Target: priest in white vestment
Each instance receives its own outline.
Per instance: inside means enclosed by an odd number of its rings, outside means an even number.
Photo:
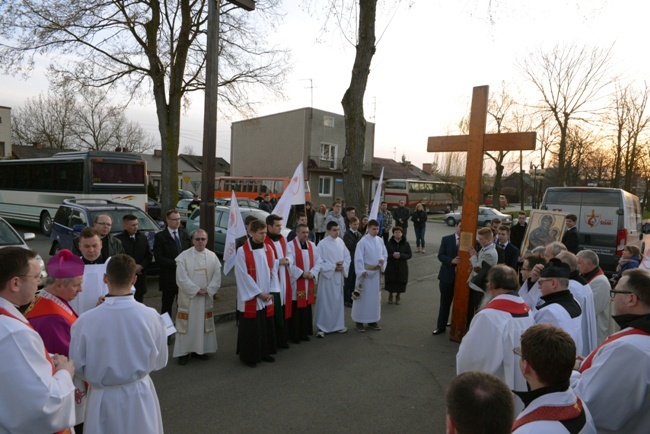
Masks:
[[[76,374],[88,382],[90,386],[84,430],[86,434],[105,433],[163,433],[162,417],[155,387],[148,373],[166,367],[168,355],[167,340],[164,321],[156,311],[136,301],[130,289],[137,279],[135,261],[127,255],[120,254],[113,257],[107,267],[105,279],[110,290],[102,304],[81,315],[73,325],[71,331],[70,358],[74,360]]]
[[[382,329],[378,323],[381,316],[381,302],[380,280],[381,272],[385,271],[388,254],[382,238],[378,237],[379,223],[375,220],[369,220],[367,230],[367,234],[358,242],[355,253],[355,268],[357,279],[363,290],[355,289],[359,294],[353,303],[351,315],[356,324],[356,331],[365,332],[364,323],[367,323],[369,328],[376,330]]]
[[[351,260],[349,252],[339,234],[339,226],[337,222],[331,220],[327,225],[327,235],[317,246],[318,261],[316,266],[318,274],[318,287],[315,311],[315,323],[318,330],[317,337],[322,338],[328,333],[335,332],[344,333],[348,330],[345,326],[343,289],[344,279],[348,273]]]
[[[473,318],[467,333],[462,340],[456,358],[457,374],[470,371],[481,371],[490,373],[496,376],[506,383],[511,390],[526,390],[526,381],[519,367],[520,357],[513,353],[513,348],[520,346],[520,337],[528,328],[535,324],[529,307],[517,293],[519,284],[517,274],[512,268],[501,263],[491,268],[488,274],[488,289],[483,302],[489,301]],[[521,400],[516,399],[516,411],[520,411],[524,408]]]
[[[178,357],[180,365],[185,365],[192,353],[198,358],[205,360],[209,358],[208,353],[214,353],[217,349],[217,344],[213,312],[214,303],[213,299],[220,287],[221,281],[221,264],[215,253],[207,249],[207,233],[201,229],[197,229],[192,236],[193,247],[186,250],[176,257],[176,282],[179,288],[177,317],[175,326],[177,330],[174,348],[173,357]]]
[[[42,433],[52,433],[75,426],[75,389],[72,379],[74,371],[73,362],[66,357],[57,355],[50,356],[47,352],[42,339],[16,307],[32,303],[40,281],[41,268],[36,259],[36,252],[18,247],[7,247],[0,250],[0,280],[4,281],[0,289],[0,432],[21,434]]]

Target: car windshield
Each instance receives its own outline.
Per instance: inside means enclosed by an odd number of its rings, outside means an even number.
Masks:
[[[23,241],[17,233],[13,229],[8,223],[3,220],[0,220],[0,246],[7,246],[22,245]]]
[[[245,219],[248,215],[252,215],[256,217],[260,220],[265,221],[269,213],[265,211],[258,209],[240,209],[240,213],[242,214],[242,219]],[[200,221],[200,214],[199,209],[196,209],[189,218],[194,221],[198,224]],[[214,226],[218,226],[220,222],[217,218]],[[223,219],[225,227],[227,227],[227,219]],[[215,216],[216,216],[219,210],[215,210]]]
[[[110,233],[119,233],[123,231],[122,224],[122,219],[124,215],[131,214],[135,215],[138,220],[138,229],[141,231],[155,231],[159,230],[158,225],[147,215],[142,211],[138,209],[115,209],[111,210],[103,210],[90,212],[90,221],[94,221],[96,216],[102,214],[106,214],[110,215],[113,221],[113,225]]]

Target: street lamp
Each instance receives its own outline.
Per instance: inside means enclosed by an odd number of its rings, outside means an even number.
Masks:
[[[533,209],[537,209],[539,194],[541,187],[545,174],[545,169],[541,168],[537,165],[532,164],[532,161],[530,164],[530,175],[534,182],[533,187],[533,203],[532,205]],[[538,190],[538,179],[540,181]]]

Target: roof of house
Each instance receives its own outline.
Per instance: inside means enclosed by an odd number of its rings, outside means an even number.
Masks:
[[[70,149],[64,149],[45,147],[41,146],[27,145],[12,145],[12,154],[13,158],[18,159],[48,158],[60,152],[64,152],[75,151]]]
[[[440,181],[441,179],[425,172],[410,163],[401,163],[388,158],[383,158],[373,157],[372,170],[373,178],[380,178],[382,167],[384,170],[384,179],[420,179],[425,180]]]
[[[203,166],[203,156],[184,154],[180,154],[178,158],[185,160],[189,164],[193,166],[198,170],[201,171]],[[215,168],[216,172],[221,172],[230,173],[230,164],[224,159],[220,157],[215,157]]]

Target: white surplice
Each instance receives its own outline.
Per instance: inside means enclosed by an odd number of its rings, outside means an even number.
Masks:
[[[179,288],[178,299],[178,312],[176,322],[177,331],[173,353],[173,357],[180,357],[193,352],[199,354],[212,353],[217,351],[217,344],[213,313],[213,298],[220,287],[221,281],[221,264],[216,255],[212,251],[205,249],[200,253],[193,247],[176,256],[176,282]],[[199,289],[207,289],[207,295],[198,295]]]
[[[17,319],[0,314],[0,380],[0,433],[51,433],[71,427],[75,425],[75,389],[72,379],[67,371],[61,370],[52,375],[52,365],[46,358],[45,347],[40,335],[30,327],[28,322],[20,312],[7,300],[0,296],[0,307],[8,312]]]
[[[548,324],[556,326],[567,332],[572,338],[576,346],[576,350],[577,354],[582,354],[583,350],[583,343],[581,325],[582,327],[582,314],[574,318],[572,318],[565,308],[561,305],[557,303],[552,303],[538,310],[534,314],[535,324]]]
[[[267,304],[271,306],[272,300],[267,303],[256,297],[263,292],[271,293],[274,292],[279,292],[278,279],[278,263],[273,253],[272,270],[269,269],[265,250],[270,248],[265,245],[261,248],[257,249],[252,249],[256,272],[256,280],[249,275],[246,262],[245,252],[243,246],[237,249],[235,264],[235,273],[237,285],[237,310],[241,312],[245,312],[245,305],[246,301],[256,298],[256,307],[258,311],[264,309]],[[245,242],[250,243],[250,241]]]
[[[571,384],[575,392],[585,403],[590,410],[599,434],[635,434],[648,432],[650,424],[650,337],[642,335],[628,335],[619,338],[597,349],[590,368],[581,373],[574,371]],[[627,328],[614,335],[623,334],[631,329]]]
[[[310,272],[314,275],[314,279],[318,279],[318,269],[316,266],[319,256],[317,247],[312,241],[307,241],[312,248],[314,259],[314,264],[310,263],[309,250],[300,248],[299,242],[296,238],[287,244],[288,255],[292,262],[290,269],[290,274],[292,286],[292,297],[294,301],[297,300],[297,282],[301,277],[304,271]],[[296,255],[298,254],[302,256],[305,269],[306,270],[300,269],[297,265]],[[305,279],[305,283],[307,284],[309,280]],[[298,247],[296,247],[296,243],[298,243]]]
[[[292,259],[288,256],[289,242],[287,242],[287,251],[285,252],[280,241],[275,241],[271,240],[275,248],[274,253],[276,253],[276,259],[278,271],[277,270],[278,278],[278,282],[277,291],[272,291],[280,293],[281,302],[283,306],[286,304],[287,292],[287,284],[291,285],[291,281],[287,282],[287,275],[286,271],[291,268],[292,264]],[[280,265],[279,261],[284,258],[286,258],[290,261],[288,265]],[[286,238],[282,237],[284,238],[286,242]]]
[[[566,391],[547,393],[535,399],[518,415],[516,419],[521,419],[541,407],[569,406],[577,403],[577,397],[573,390],[569,387]],[[527,423],[521,426],[512,433],[514,434],[571,434],[560,421],[541,420]],[[587,406],[583,402],[583,410],[585,413],[585,424],[579,434],[596,434],[593,418]]]
[[[318,274],[318,287],[314,317],[316,326],[318,330],[328,333],[342,330],[345,326],[343,291],[344,278],[347,277],[351,260],[349,252],[341,238],[334,238],[327,236],[317,246],[318,261],[316,267]],[[343,263],[343,271],[335,271],[337,261]]]
[[[380,309],[381,294],[380,287],[380,281],[381,271],[385,271],[387,264],[387,251],[382,238],[377,236],[366,234],[358,243],[355,252],[355,261],[354,265],[357,279],[363,279],[363,290],[358,299],[354,300],[351,313],[352,320],[358,323],[373,323],[379,321],[381,316]],[[382,258],[384,262],[380,270],[367,270],[365,265],[372,266],[377,266]],[[365,278],[361,277],[364,272],[367,274]]]
[[[155,388],[149,373],[167,366],[168,350],[164,321],[156,311],[138,302],[131,296],[107,297],[103,304],[81,315],[73,325],[71,331],[70,358],[74,360],[76,374],[88,382],[90,386],[84,430],[86,434],[105,433],[163,433],[163,428],[160,408]]]
[[[594,277],[588,284],[593,293],[598,335],[597,338],[597,344],[602,343],[607,337],[613,333],[616,328],[616,326],[610,322],[611,315],[610,314],[611,304],[609,292],[611,288],[611,284],[605,275],[604,274]]]
[[[578,354],[585,357],[596,348],[598,334],[593,294],[589,285],[583,285],[579,282],[575,280],[569,280],[569,289],[575,300],[579,303],[582,310],[582,321],[581,325],[582,339],[582,352]]]
[[[476,313],[471,322],[469,330],[462,340],[456,358],[457,374],[472,371],[481,371],[491,373],[505,382],[511,390],[527,390],[526,381],[519,367],[519,357],[513,353],[513,348],[521,346],[520,337],[535,322],[530,311],[528,316],[516,317],[507,312],[490,308],[484,308]],[[524,303],[523,298],[508,294],[495,296],[493,300],[502,300],[517,303]],[[523,403],[517,397],[516,404],[518,410],[523,409]]]

